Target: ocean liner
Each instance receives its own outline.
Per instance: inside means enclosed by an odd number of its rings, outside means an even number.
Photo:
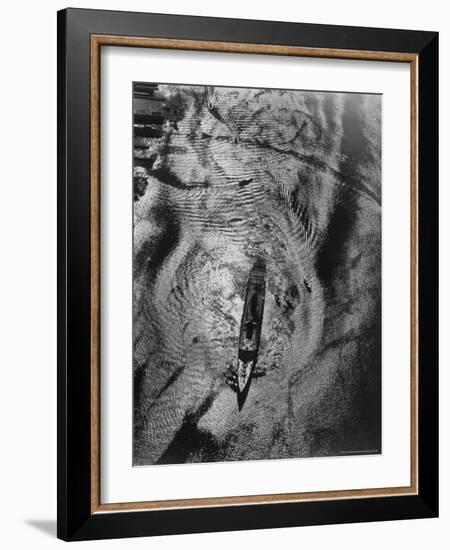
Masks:
[[[252,373],[257,362],[263,318],[265,295],[265,289],[266,267],[265,260],[261,258],[257,258],[250,273],[247,288],[240,330],[238,358],[236,375],[237,381],[237,391],[238,407],[241,411],[248,393]]]

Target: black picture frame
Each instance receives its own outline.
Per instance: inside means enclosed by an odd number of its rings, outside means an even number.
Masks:
[[[58,12],[58,427],[58,537],[64,540],[80,540],[267,528],[438,517],[438,119],[438,33],[430,32],[259,21],[78,9],[67,9]],[[91,76],[91,39],[93,35],[148,37],[167,39],[289,46],[349,51],[380,52],[397,52],[417,56],[417,109],[418,235],[418,413],[418,494],[362,498],[322,499],[310,501],[145,510],[95,513],[92,509],[92,486],[95,481],[92,467],[91,366],[92,351],[91,328]]]

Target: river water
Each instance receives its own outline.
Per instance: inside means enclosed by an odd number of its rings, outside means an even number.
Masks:
[[[146,464],[261,459],[335,455],[357,450],[381,451],[381,99],[377,95],[183,86],[159,86],[157,93],[164,98],[164,121],[157,128],[156,137],[135,137],[135,177],[139,184],[134,210],[134,465]],[[239,411],[229,376],[236,367],[240,325],[249,273],[257,257],[264,257],[267,267],[265,308],[257,368],[244,407]]]

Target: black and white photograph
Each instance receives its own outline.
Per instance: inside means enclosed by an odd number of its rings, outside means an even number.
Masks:
[[[205,86],[133,82],[133,363],[134,373],[133,466],[169,464],[381,454],[381,229],[382,197],[381,156],[382,98],[379,94]]]
[[[450,284],[450,161],[449,103],[450,89],[450,36],[446,3],[436,0],[408,5],[381,0],[371,7],[359,0],[308,2],[224,2],[169,0],[159,4],[132,0],[78,0],[70,8],[61,0],[43,2],[4,3],[1,113],[2,149],[2,297],[2,474],[1,487],[2,547],[8,550],[61,550],[62,542],[81,542],[86,550],[200,550],[279,550],[294,548],[362,550],[447,548],[450,535],[450,400],[446,393],[450,385]]]

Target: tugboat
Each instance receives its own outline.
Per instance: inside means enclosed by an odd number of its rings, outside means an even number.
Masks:
[[[236,375],[237,379],[237,397],[239,411],[243,406],[250,386],[251,376],[257,362],[262,325],[265,296],[266,261],[261,258],[257,258],[250,273],[248,281],[240,331],[238,358]]]

